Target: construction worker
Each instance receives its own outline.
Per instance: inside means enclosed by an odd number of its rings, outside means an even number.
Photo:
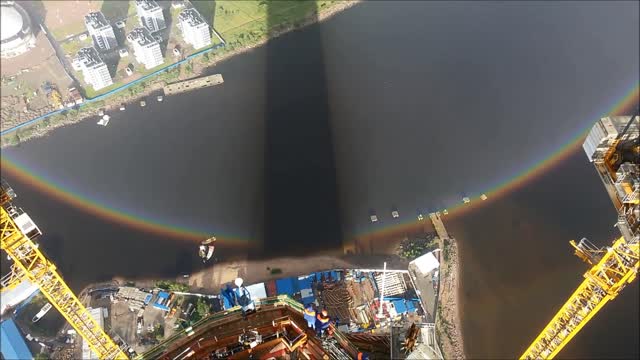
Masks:
[[[313,306],[313,304],[308,304],[304,311],[304,318],[307,322],[309,328],[315,329],[315,326],[316,312]]]
[[[318,337],[322,336],[324,333],[328,328],[330,324],[330,318],[327,312],[324,308],[321,312],[316,315],[315,328]]]

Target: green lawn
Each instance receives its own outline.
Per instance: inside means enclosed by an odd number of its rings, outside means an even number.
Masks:
[[[107,19],[111,20],[112,24],[116,21],[122,18],[136,14],[136,9],[134,1],[114,1],[103,1],[100,11],[104,14]]]
[[[86,47],[92,47],[92,40],[89,36],[83,41],[76,39],[70,40],[59,44],[65,53],[69,55],[73,58],[81,48]]]

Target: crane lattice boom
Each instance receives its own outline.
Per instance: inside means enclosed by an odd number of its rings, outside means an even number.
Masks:
[[[16,267],[33,283],[38,285],[41,291],[49,301],[66,319],[88,344],[91,350],[101,359],[127,359],[126,355],[104,331],[68,287],[56,270],[56,266],[46,258],[33,241],[22,233],[4,207],[0,207],[0,232],[1,247],[12,259]]]
[[[585,279],[568,300],[521,357],[524,359],[553,358],[609,300],[614,299],[626,285],[634,280],[638,272],[639,260],[639,253],[638,242],[628,244],[622,237],[615,241],[612,247],[608,249],[597,264],[584,274]]]

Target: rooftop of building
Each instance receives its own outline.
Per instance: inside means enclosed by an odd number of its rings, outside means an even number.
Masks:
[[[111,25],[110,24],[102,12],[91,12],[86,15],[85,16],[85,23],[87,27],[94,28],[94,29],[101,28],[107,26]]]
[[[86,47],[80,49],[77,54],[77,59],[83,63],[86,67],[90,67],[102,64],[105,64],[99,55],[97,50],[93,47]]]
[[[136,6],[141,8],[146,11],[152,10],[158,8],[159,8],[159,6],[155,0],[136,0]]]
[[[150,44],[157,43],[157,41],[153,37],[149,31],[149,30],[143,27],[134,28],[127,36],[127,39],[131,42],[136,42],[141,46],[145,46]]]
[[[33,357],[22,335],[18,329],[13,319],[9,319],[2,322],[0,326],[0,352],[5,359],[29,359]]]
[[[198,11],[194,8],[190,8],[182,11],[179,15],[179,21],[188,23],[191,26],[196,26],[205,23],[204,19],[202,17]]]

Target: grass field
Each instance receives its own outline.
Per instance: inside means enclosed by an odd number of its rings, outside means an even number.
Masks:
[[[274,31],[282,27],[295,25],[319,10],[335,2],[330,0],[312,1],[299,1],[293,0],[279,1],[251,1],[219,0],[217,1],[194,1],[194,5],[203,16],[225,40],[228,43],[235,43],[239,46],[245,45],[250,42],[257,42],[266,38]]]

